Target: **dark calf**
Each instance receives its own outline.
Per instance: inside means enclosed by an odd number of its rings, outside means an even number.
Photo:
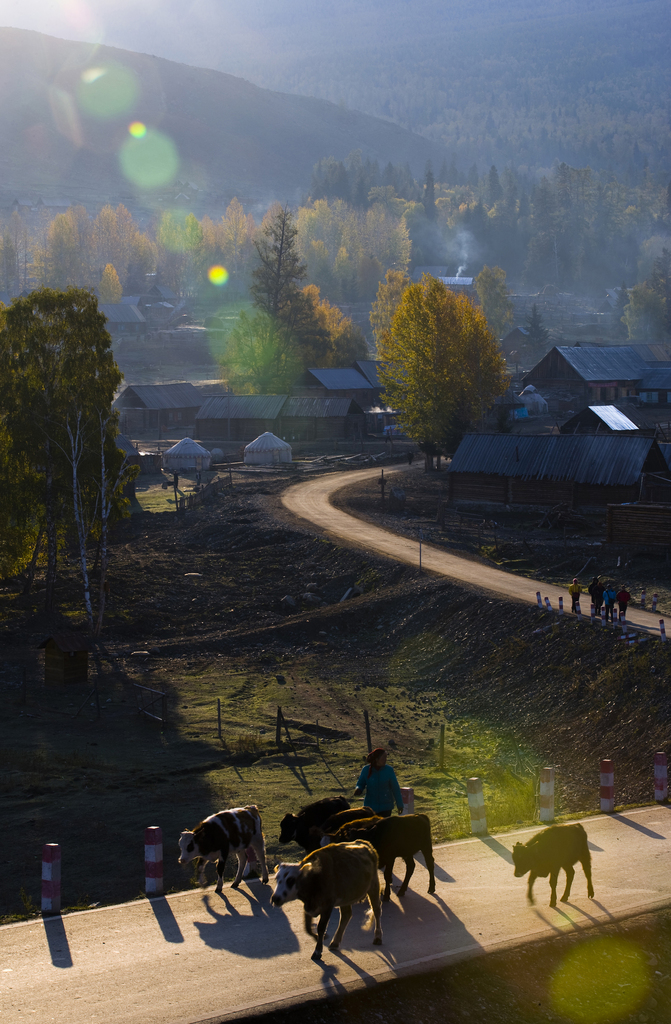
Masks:
[[[586,833],[581,824],[551,826],[531,838],[526,844],[516,843],[513,848],[512,853],[515,869],[515,877],[521,877],[530,871],[527,895],[529,903],[534,904],[532,889],[536,878],[550,876],[551,896],[550,907],[555,907],[557,902],[556,891],[558,877],[560,869],[564,869],[566,876],[566,887],[560,901],[568,901],[575,872],[573,865],[580,860],[588,885],[588,898],[594,898],[591,873],[591,858]]]
[[[315,842],[309,831],[314,826],[319,826],[335,813],[349,809],[349,802],[342,797],[320,799],[302,808],[298,815],[289,813],[281,820],[279,841],[284,844],[294,840],[306,850],[310,852],[319,846],[319,841]]]

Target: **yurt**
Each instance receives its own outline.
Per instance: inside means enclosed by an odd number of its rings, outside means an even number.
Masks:
[[[164,452],[162,463],[164,469],[170,472],[207,470],[210,466],[211,458],[210,452],[191,438],[186,437]]]
[[[548,410],[548,405],[546,401],[540,394],[533,385],[528,385],[522,392],[519,397],[524,404],[530,416],[547,414]]]
[[[244,448],[244,463],[255,465],[265,465],[292,462],[292,452],[291,445],[276,436],[271,432],[265,432]]]

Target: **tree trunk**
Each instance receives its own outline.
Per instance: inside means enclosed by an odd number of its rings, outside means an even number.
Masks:
[[[26,573],[26,581],[21,594],[28,595],[31,591],[34,580],[36,566],[42,545],[44,534],[44,526],[43,523],[40,527],[33,554]]]
[[[45,511],[47,546],[47,561],[45,611],[48,616],[52,615],[55,607],[55,592],[57,565],[57,533],[54,504],[53,469],[50,440],[46,439],[45,448],[46,473],[45,478]]]

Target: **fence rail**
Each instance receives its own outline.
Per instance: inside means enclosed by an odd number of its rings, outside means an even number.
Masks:
[[[162,723],[162,731],[165,730],[167,719],[167,697],[166,693],[149,688],[135,682],[134,685],[139,714],[144,715]],[[156,714],[155,708],[160,704],[160,714]]]

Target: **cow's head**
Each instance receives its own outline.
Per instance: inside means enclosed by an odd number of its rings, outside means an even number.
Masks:
[[[279,839],[280,843],[288,843],[293,839],[296,831],[297,816],[296,816],[288,812],[282,820],[280,826],[280,834]]]
[[[181,834],[178,842],[180,853],[178,863],[185,864],[200,856],[200,851],[193,832],[184,830]]]
[[[529,850],[523,843],[517,843],[513,845],[512,853],[513,861],[515,866],[514,877],[521,877],[527,873],[531,867],[531,859]]]
[[[271,898],[272,904],[279,907],[288,902],[297,898],[297,883],[301,868],[299,864],[281,863],[275,868],[276,880],[276,886]]]

